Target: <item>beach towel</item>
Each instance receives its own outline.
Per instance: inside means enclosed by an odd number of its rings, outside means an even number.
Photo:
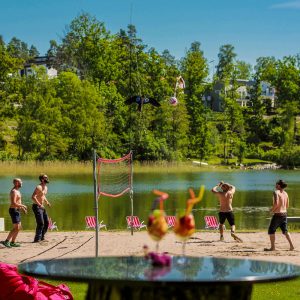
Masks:
[[[61,284],[57,286],[52,285],[29,276],[23,275],[18,273],[17,266],[4,263],[0,263],[0,300],[73,300],[73,297],[68,286]]]

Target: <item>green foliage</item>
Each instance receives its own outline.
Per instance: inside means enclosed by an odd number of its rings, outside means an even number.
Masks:
[[[208,73],[208,68],[207,61],[204,57],[203,52],[200,48],[200,42],[193,42],[185,57],[182,59],[181,64],[182,73],[186,81],[186,106],[189,116],[190,126],[189,130],[190,134],[190,138],[189,155],[193,157],[197,157],[201,160],[208,156],[210,151],[208,124],[207,123],[206,116],[207,112],[202,102],[202,98],[205,91],[205,84]]]
[[[218,53],[219,62],[218,62],[216,75],[219,80],[225,81],[231,78],[234,70],[234,60],[237,55],[234,51],[234,46],[229,44],[227,44],[220,47],[219,54]]]
[[[236,66],[236,74],[237,78],[242,79],[247,79],[249,80],[251,78],[252,66],[244,61],[238,60],[237,59]]]
[[[58,70],[58,78],[49,79],[43,67],[33,67],[33,74],[24,78],[18,74],[25,61],[39,54],[35,46],[28,47],[26,43],[14,37],[7,45],[0,39],[0,160],[9,160],[17,158],[24,160],[91,160],[93,148],[103,157],[116,158],[133,149],[135,159],[142,161],[154,160],[177,161],[193,158],[201,160],[221,160],[226,163],[235,162],[241,163],[251,158],[274,161],[287,167],[299,166],[299,162],[300,56],[287,56],[280,60],[273,57],[259,57],[254,70],[253,79],[254,85],[247,87],[251,99],[249,107],[242,107],[238,104],[240,79],[251,79],[252,66],[238,59],[233,45],[221,45],[218,56],[219,60],[213,82],[208,82],[208,64],[199,42],[193,42],[183,58],[178,62],[167,49],[161,54],[155,49],[145,45],[132,24],[115,34],[108,31],[103,23],[87,13],[82,13],[71,22],[60,43],[51,40],[47,54],[50,59],[50,64]],[[223,111],[218,113],[205,106],[202,98],[208,95],[214,85],[218,85]],[[134,95],[152,97],[158,100],[162,106],[143,105],[141,112],[137,110],[137,104],[125,105],[125,99]],[[276,107],[272,107],[272,99],[262,95],[261,84],[267,80],[276,91]],[[186,84],[185,90],[175,89],[177,77],[182,75]],[[171,96],[176,96],[179,105],[173,106],[168,103]]]

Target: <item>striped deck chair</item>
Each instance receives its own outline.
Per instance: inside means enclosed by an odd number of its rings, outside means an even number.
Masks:
[[[175,216],[166,216],[165,219],[166,217],[166,221],[167,223],[169,228],[170,228],[175,226],[176,218]]]
[[[216,217],[214,216],[204,216],[205,224],[205,229],[218,229],[219,227],[219,223]]]
[[[95,229],[96,227],[96,217],[94,216],[87,216],[85,217],[86,225],[86,229]],[[107,228],[105,224],[103,224],[103,219],[99,224],[99,229],[104,228],[107,230]]]
[[[131,216],[126,216],[127,226],[128,229],[132,228],[131,227],[137,230],[141,230],[139,229],[146,227],[147,230],[147,226],[144,223],[144,221],[140,222],[139,218],[137,216],[133,216],[133,218],[132,216],[133,220],[131,224]]]
[[[55,221],[54,223],[50,217],[48,217],[48,229],[50,230],[54,230],[54,229],[58,230],[58,228]]]

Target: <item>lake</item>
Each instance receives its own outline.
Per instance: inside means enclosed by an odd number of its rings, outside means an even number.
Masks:
[[[218,200],[211,192],[211,188],[221,180],[233,184],[236,188],[233,204],[236,220],[236,228],[245,230],[262,229],[266,230],[268,226],[269,209],[272,203],[272,194],[275,183],[278,179],[284,179],[288,184],[287,192],[290,198],[289,216],[300,216],[300,203],[299,199],[300,191],[300,170],[253,170],[203,171],[199,167],[199,172],[185,173],[157,173],[142,174],[134,173],[133,184],[134,214],[139,216],[146,223],[152,202],[155,197],[152,193],[153,188],[169,193],[170,197],[165,202],[165,210],[168,215],[174,215],[178,209],[183,209],[189,196],[188,188],[192,186],[197,194],[201,184],[205,185],[206,189],[202,202],[196,204],[193,211],[197,229],[204,229],[204,215],[218,215]],[[93,177],[86,175],[71,175],[69,176],[51,176],[49,186],[48,199],[53,206],[47,209],[49,215],[56,223],[59,230],[85,230],[84,216],[94,215],[93,190]],[[99,197],[99,218],[106,224],[108,229],[127,229],[125,217],[130,214],[130,199],[128,194],[118,198]],[[23,183],[21,190],[24,204],[29,206],[28,215],[22,214],[22,223],[24,230],[35,230],[35,221],[31,206],[31,194],[38,183],[36,174],[34,177],[30,176],[22,177]],[[8,212],[9,202],[9,192],[12,187],[12,176],[0,176],[0,217],[4,217],[6,230],[12,228]]]

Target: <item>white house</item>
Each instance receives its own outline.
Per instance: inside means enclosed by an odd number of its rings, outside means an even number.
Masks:
[[[40,57],[36,57],[33,59],[32,59],[25,63],[24,68],[25,69],[20,70],[20,75],[23,76],[31,75],[34,73],[33,66],[44,66],[46,69],[46,74],[47,74],[49,78],[53,78],[57,77],[57,70],[53,68],[51,63],[52,59],[47,56],[42,56]]]

